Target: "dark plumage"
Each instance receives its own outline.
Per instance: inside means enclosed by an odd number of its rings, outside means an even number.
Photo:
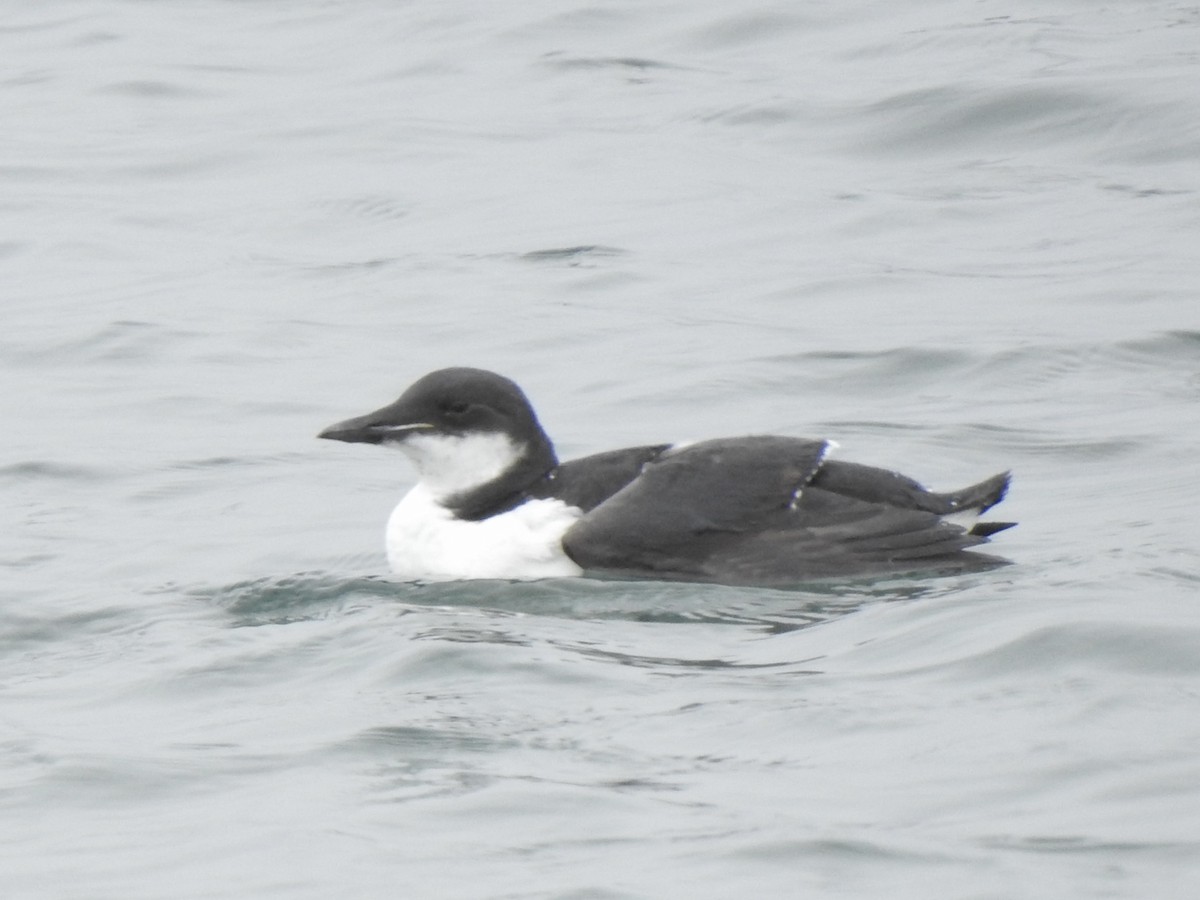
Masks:
[[[502,472],[440,497],[439,504],[463,522],[487,522],[539,501],[557,500],[581,513],[560,535],[562,551],[583,570],[616,575],[757,585],[785,585],[812,579],[923,570],[956,571],[984,568],[1001,561],[969,551],[1015,523],[953,521],[980,515],[1003,499],[1010,480],[1007,472],[958,491],[936,494],[897,472],[826,458],[831,446],[827,441],[774,436],[756,436],[710,440],[676,449],[664,444],[617,450],[560,463],[521,388],[504,377],[478,369],[454,368],[427,374],[391,406],[327,429],[321,437],[369,443],[444,440],[452,447],[468,436],[506,436],[516,450]]]

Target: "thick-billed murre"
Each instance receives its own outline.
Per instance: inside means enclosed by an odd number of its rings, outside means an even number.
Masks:
[[[319,438],[394,446],[411,458],[421,478],[389,516],[386,544],[390,568],[399,576],[420,580],[523,579],[597,574],[749,585],[789,585],[815,579],[915,571],[963,571],[995,565],[998,559],[968,551],[1014,523],[977,521],[979,515],[1003,499],[1011,476],[1006,472],[955,492],[934,493],[898,472],[827,459],[832,442],[777,436],[726,438],[679,446],[660,444],[611,451],[560,463],[525,394],[512,380],[482,369],[458,367],[435,371],[418,380],[390,406],[325,428]]]

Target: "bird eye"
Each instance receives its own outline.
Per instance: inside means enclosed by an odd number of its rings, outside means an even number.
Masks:
[[[443,408],[446,413],[453,415],[462,415],[468,411],[470,404],[462,401],[453,401],[445,404]]]

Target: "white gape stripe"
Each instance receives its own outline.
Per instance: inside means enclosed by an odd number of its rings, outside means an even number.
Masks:
[[[582,516],[582,511],[559,500],[531,500],[511,510],[480,521],[461,520],[440,504],[422,480],[401,500],[390,516],[385,538],[390,569],[400,577],[428,580],[491,579],[532,579],[579,576],[583,571],[562,550],[561,537]]]
[[[401,434],[416,431],[432,430],[434,426],[428,423],[410,423],[412,424],[374,426],[374,430],[384,432],[390,434]]]

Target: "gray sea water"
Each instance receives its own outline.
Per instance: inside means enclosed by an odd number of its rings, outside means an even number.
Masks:
[[[0,4],[0,422],[0,895],[6,898],[555,898],[1195,898],[1200,877],[1200,5],[1173,1],[621,2],[45,0]],[[1022,523],[992,545],[1014,564],[985,574],[820,585],[789,591],[595,580],[411,585],[387,578],[382,523],[414,476],[398,455],[314,440],[320,427],[385,403],[424,371],[456,363],[497,369],[526,387],[564,458],[630,444],[764,432],[837,439],[840,458],[896,468],[942,489],[1014,469],[1005,515]]]

